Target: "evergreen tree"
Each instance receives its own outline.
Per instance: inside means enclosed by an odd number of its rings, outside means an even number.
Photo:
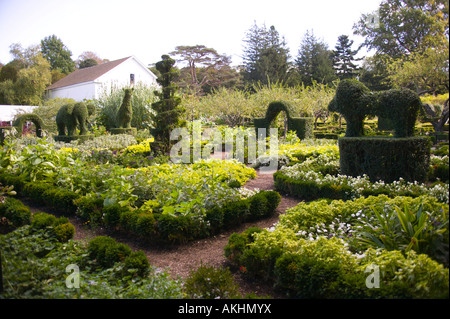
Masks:
[[[150,130],[157,143],[158,141],[165,152],[169,151],[171,146],[170,134],[173,129],[180,127],[184,125],[184,121],[180,120],[180,116],[184,113],[184,109],[178,106],[181,102],[181,98],[177,96],[178,87],[174,84],[174,80],[178,77],[178,71],[173,66],[176,62],[168,55],[163,55],[161,60],[155,65],[160,74],[157,80],[161,87],[161,91],[155,91],[155,95],[159,98],[159,101],[152,103],[152,107],[155,113],[152,117],[154,124],[153,123],[154,128]]]
[[[305,86],[310,86],[315,82],[326,84],[331,83],[336,77],[333,70],[331,53],[328,49],[327,45],[323,42],[320,42],[315,36],[313,32],[308,30],[305,34],[302,40],[296,62],[295,60],[299,79]]]
[[[342,80],[342,79],[353,78],[357,75],[359,68],[354,62],[362,60],[355,57],[359,50],[352,50],[352,46],[354,41],[349,39],[348,35],[342,35],[338,37],[338,41],[333,52],[333,67],[338,78]]]
[[[287,80],[288,71],[290,66],[289,59],[289,50],[286,46],[285,38],[281,38],[278,32],[273,25],[268,30],[265,26],[259,27],[255,24],[248,32],[244,41],[247,45],[244,51],[244,81],[248,83],[261,82],[263,85],[269,82],[283,82]]]

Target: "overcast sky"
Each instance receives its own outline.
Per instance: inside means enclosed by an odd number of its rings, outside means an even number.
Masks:
[[[377,10],[381,0],[258,0],[163,0],[121,0],[0,0],[0,62],[5,64],[12,60],[9,50],[11,43],[19,43],[25,48],[31,45],[39,44],[42,39],[53,34],[60,38],[72,53],[72,59],[76,60],[83,51],[93,51],[101,58],[113,60],[133,55],[147,65],[159,61],[162,55],[171,52],[179,45],[195,45],[199,44],[216,49],[219,53],[231,56],[234,65],[241,63],[245,34],[256,23],[259,27],[264,24],[269,28],[272,24],[284,38],[294,59],[297,55],[301,40],[307,30],[312,30],[317,37],[327,43],[330,49],[334,49],[339,35],[345,34],[355,41],[355,47],[362,42],[362,38],[353,35],[352,27],[359,19],[363,13],[370,13]]]

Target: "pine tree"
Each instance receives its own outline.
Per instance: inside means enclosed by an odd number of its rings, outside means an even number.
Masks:
[[[338,37],[338,41],[333,52],[333,67],[338,78],[342,80],[342,79],[353,78],[357,75],[359,68],[354,62],[362,60],[355,57],[359,50],[352,50],[352,46],[354,41],[349,39],[348,35],[342,35]]]
[[[156,68],[160,74],[156,81],[161,85],[161,91],[155,91],[155,95],[159,98],[159,101],[152,103],[152,107],[156,114],[152,117],[154,124],[153,123],[154,128],[150,130],[156,142],[160,143],[162,148],[165,152],[169,151],[171,146],[170,134],[173,129],[180,127],[184,125],[184,121],[180,120],[180,116],[184,113],[184,109],[178,106],[181,102],[181,98],[176,95],[178,88],[174,83],[174,81],[178,75],[178,71],[173,66],[176,62],[167,55],[163,55],[162,60],[156,63]]]
[[[289,50],[286,46],[285,38],[281,38],[278,32],[273,25],[268,30],[265,25],[259,27],[255,24],[246,35],[247,37],[244,41],[247,45],[244,51],[244,81],[248,83],[260,82],[266,84],[269,82],[282,82],[286,81],[288,72],[290,66],[289,61]]]
[[[304,85],[309,86],[315,82],[327,84],[332,82],[335,78],[334,71],[332,65],[331,55],[326,44],[324,42],[320,42],[315,36],[313,31],[307,30],[302,40],[296,61],[295,61],[299,79]]]

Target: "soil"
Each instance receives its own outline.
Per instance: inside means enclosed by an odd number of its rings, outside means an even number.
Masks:
[[[224,248],[228,241],[229,236],[235,232],[239,233],[250,227],[256,226],[262,228],[270,227],[277,223],[279,219],[279,215],[285,213],[285,210],[298,204],[301,200],[282,195],[281,201],[274,215],[269,218],[254,222],[241,224],[239,227],[229,230],[213,237],[194,241],[181,245],[158,246],[138,239],[132,236],[118,233],[100,227],[94,228],[85,226],[77,217],[69,218],[70,222],[74,225],[76,230],[74,239],[87,241],[97,236],[104,235],[114,237],[117,241],[122,242],[128,245],[134,250],[140,250],[144,251],[148,258],[151,265],[160,268],[165,269],[174,279],[187,276],[201,264],[206,265],[220,267],[228,267],[232,272],[236,282],[239,286],[241,295],[252,293],[262,297],[267,296],[277,299],[285,298],[284,294],[273,287],[271,283],[250,276],[242,273],[235,267],[228,263],[224,255]],[[251,189],[274,190],[273,174],[265,172],[260,174],[257,170],[257,177],[249,181],[244,187]],[[22,201],[29,206],[32,212],[41,211],[52,213],[56,215],[59,213],[47,207],[40,207],[24,199]]]

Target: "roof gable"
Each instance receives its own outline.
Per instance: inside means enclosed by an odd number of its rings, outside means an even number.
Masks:
[[[94,66],[76,70],[53,84],[45,89],[48,90],[64,87],[81,83],[93,81],[111,70],[131,57],[132,56],[120,59],[104,63]]]

